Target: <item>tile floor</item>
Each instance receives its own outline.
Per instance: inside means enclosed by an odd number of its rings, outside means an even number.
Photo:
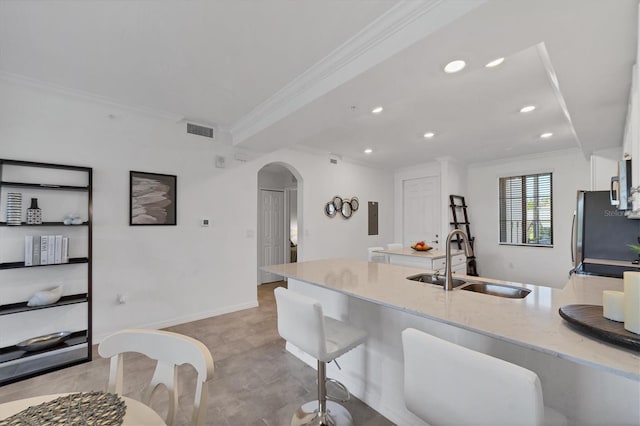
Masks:
[[[171,327],[168,330],[191,336],[203,342],[212,352],[215,366],[214,377],[209,387],[207,424],[228,426],[245,425],[255,425],[284,426],[290,424],[291,415],[300,404],[316,398],[315,370],[284,350],[284,341],[277,333],[277,316],[273,288],[285,284],[280,282],[260,286],[258,290],[259,307],[232,313]],[[0,403],[36,395],[77,391],[106,390],[109,364],[108,360],[100,358],[94,349],[94,361],[0,387]],[[151,376],[155,364],[144,356],[132,354],[125,359],[125,395],[138,399],[142,388]],[[344,404],[352,414],[356,425],[383,426],[393,424],[362,402],[352,397],[351,401]],[[180,372],[185,383],[180,403],[179,424],[189,424],[189,410],[193,403],[193,391],[188,387],[195,375],[192,367],[181,367]],[[162,393],[158,393],[153,405],[160,413],[165,414],[166,396]]]

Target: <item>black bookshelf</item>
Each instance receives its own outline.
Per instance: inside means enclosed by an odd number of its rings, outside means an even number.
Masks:
[[[8,225],[7,222],[0,221],[0,226],[7,226],[18,229],[22,226],[33,227],[41,227],[50,226],[54,227],[58,226],[73,227],[88,226],[90,222],[86,221],[76,225],[67,225],[62,222],[43,222],[40,224],[28,224],[22,221],[20,225]]]
[[[88,302],[88,293],[81,293],[83,294],[78,294],[63,296],[56,302],[51,304],[38,306],[28,306],[26,301],[17,303],[0,305],[0,316],[35,310],[52,308],[69,305]]]
[[[0,186],[18,188],[29,188],[49,190],[56,190],[79,191],[86,191],[90,190],[88,186],[76,186],[64,185],[46,184],[28,183],[16,182],[4,181],[0,181]]]
[[[89,263],[89,257],[81,257],[79,258],[69,258],[69,263],[50,264],[46,264],[26,266],[24,262],[10,262],[0,263],[0,270],[6,269],[29,268],[45,267],[60,266],[75,264]]]
[[[26,235],[30,235],[34,228],[68,228],[79,227],[88,231],[73,234],[72,238],[77,240],[87,238],[87,256],[70,258],[67,263],[25,266],[24,261],[0,263],[0,273],[4,270],[49,267],[61,267],[67,265],[86,265],[86,292],[62,296],[57,302],[48,305],[29,307],[26,301],[15,303],[0,305],[0,316],[23,315],[37,315],[35,312],[50,309],[63,310],[72,305],[87,304],[87,317],[76,327],[81,329],[59,344],[39,351],[27,351],[14,345],[0,349],[0,386],[88,361],[92,360],[92,300],[91,296],[92,290],[92,168],[88,167],[6,159],[0,159],[0,192],[13,191],[19,192],[23,188],[26,193],[43,190],[42,197],[54,203],[56,196],[55,191],[68,191],[86,195],[87,219],[78,225],[66,225],[61,221],[49,221],[37,224],[8,225],[6,221],[0,222],[1,232],[11,232],[12,237],[23,228]],[[62,185],[55,182],[57,175],[55,170],[80,173],[81,185]],[[29,275],[35,283],[41,279],[45,285],[46,280],[42,274]],[[54,172],[40,173],[29,169],[50,169]],[[0,301],[4,290],[2,283],[4,281],[0,275]],[[74,269],[73,274],[85,274],[83,270]],[[14,171],[18,172],[19,179],[10,176]],[[49,318],[49,314],[43,314],[43,318]],[[19,330],[21,335],[28,330]]]
[[[65,340],[56,345],[43,349],[35,351],[27,351],[15,345],[0,348],[0,363],[5,362],[28,358],[34,356],[55,351],[62,348],[66,348],[88,342],[87,335],[87,330],[82,330],[73,333]]]

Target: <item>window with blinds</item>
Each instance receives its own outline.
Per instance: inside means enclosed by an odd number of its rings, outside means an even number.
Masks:
[[[553,246],[552,186],[552,173],[542,173],[540,174],[507,177],[499,178],[500,231],[500,243],[507,244],[545,246]]]

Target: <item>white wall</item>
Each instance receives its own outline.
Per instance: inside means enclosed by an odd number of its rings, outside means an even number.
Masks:
[[[285,161],[297,169],[302,179],[299,218],[303,231],[299,255],[301,259],[336,257],[366,258],[366,247],[392,240],[392,176],[384,172],[342,162],[337,166],[329,165],[328,159],[306,153],[283,151],[245,162],[230,160],[235,150],[223,143],[185,133],[185,123],[112,105],[0,80],[0,157],[94,167],[93,310],[93,330],[97,339],[119,328],[139,326],[159,327],[249,307],[256,305],[256,247],[258,171],[267,163]],[[128,174],[130,170],[175,174],[178,178],[178,226],[156,227],[128,227],[129,201]],[[336,194],[347,197],[358,196],[364,208],[348,220],[327,218],[323,212],[324,204]],[[378,201],[390,210],[382,210],[379,237],[367,237],[366,203],[369,199]],[[227,156],[227,168],[215,168],[215,155]],[[115,302],[119,292],[128,295],[128,303],[120,305]],[[199,224],[203,217],[211,219],[211,226],[203,229]],[[31,273],[47,274],[47,267]],[[7,276],[0,274],[0,285]]]
[[[562,287],[566,282],[568,272],[572,265],[570,253],[570,241],[572,218],[575,207],[577,190],[588,189],[590,185],[590,164],[578,149],[554,152],[543,155],[522,157],[509,160],[472,165],[468,168],[467,193],[467,204],[469,205],[470,221],[474,226],[476,239],[476,252],[478,271],[481,276],[526,283],[556,287]],[[499,224],[498,181],[499,177],[543,172],[553,172],[553,248],[499,245]]]
[[[287,163],[302,175],[301,186],[297,195],[299,211],[298,261],[332,257],[343,257],[361,259],[367,259],[366,247],[382,245],[392,240],[393,232],[393,181],[391,172],[365,167],[340,160],[337,165],[330,164],[329,158],[295,150],[282,150],[266,155],[255,162],[258,169],[264,165],[274,162]],[[347,221],[338,214],[331,219],[324,214],[324,205],[337,195],[349,199],[355,196],[359,199],[360,208]],[[379,236],[368,236],[368,201],[377,201],[379,205]]]

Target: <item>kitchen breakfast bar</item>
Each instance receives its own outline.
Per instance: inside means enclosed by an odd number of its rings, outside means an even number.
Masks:
[[[287,278],[289,288],[321,301],[326,315],[349,322],[367,331],[369,336],[365,343],[338,359],[342,370],[330,364],[327,375],[343,382],[353,394],[397,424],[422,424],[421,420],[405,409],[403,399],[403,358],[400,332],[405,328],[412,327],[467,347],[517,364],[536,372],[541,380],[546,404],[563,413],[571,424],[640,424],[640,352],[610,344],[575,330],[558,315],[558,308],[572,304],[601,305],[603,290],[622,290],[623,280],[574,274],[563,289],[559,289],[460,275],[456,278],[522,287],[531,291],[524,299],[511,299],[456,289],[446,292],[440,286],[408,280],[405,278],[427,270],[410,267],[346,259],[326,259],[314,261],[268,266],[263,269]],[[314,367],[316,361],[288,343],[287,350]]]

